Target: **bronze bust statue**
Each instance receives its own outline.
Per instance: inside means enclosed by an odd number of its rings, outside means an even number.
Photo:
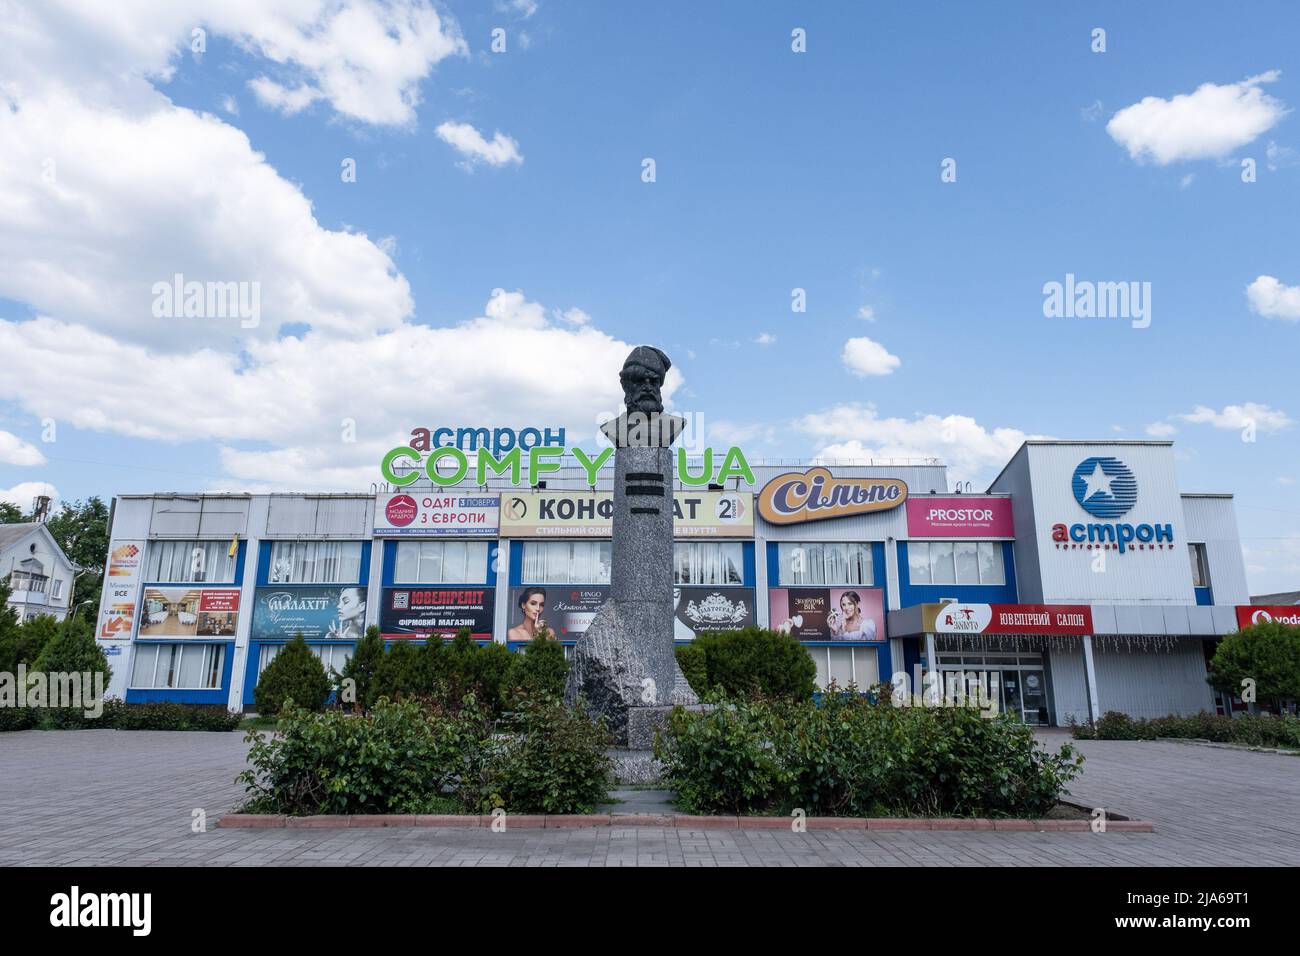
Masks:
[[[646,415],[663,412],[663,406],[661,390],[671,363],[664,352],[652,346],[637,346],[629,355],[620,373],[620,382],[624,391],[624,397],[628,412],[639,412]]]

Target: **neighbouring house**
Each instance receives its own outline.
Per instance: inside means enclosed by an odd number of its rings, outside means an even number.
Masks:
[[[7,603],[17,611],[19,621],[27,621],[41,615],[49,615],[61,621],[68,616],[76,568],[64,554],[44,523],[29,522],[13,524],[0,524],[0,579],[8,584],[10,593]]]

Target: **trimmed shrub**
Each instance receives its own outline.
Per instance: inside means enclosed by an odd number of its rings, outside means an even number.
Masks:
[[[1116,711],[1108,711],[1094,723],[1069,723],[1072,734],[1077,739],[1123,740],[1195,739],[1262,747],[1300,748],[1300,718],[1293,715],[1244,715],[1233,717],[1202,712],[1192,715],[1172,715],[1150,719],[1135,719]]]
[[[601,720],[592,720],[582,706],[570,707],[549,696],[520,699],[517,710],[504,714],[492,737],[482,741],[462,778],[461,800],[468,809],[489,813],[498,806],[514,813],[577,814],[594,812],[597,805],[607,800],[611,762],[606,750],[612,742]]]
[[[199,704],[166,702],[126,703],[115,697],[105,702],[103,719],[92,723],[120,730],[152,730],[229,732],[237,729],[243,719],[241,714],[228,710],[223,704]]]
[[[37,712],[31,708],[11,706],[0,706],[0,732],[34,729],[37,725]]]
[[[797,808],[811,815],[839,816],[924,815],[1007,817],[1043,815],[1055,806],[1069,781],[1077,775],[1083,759],[1067,744],[1054,754],[1039,747],[1031,728],[1003,715],[988,719],[975,707],[893,707],[856,694],[838,693],[833,684],[820,701],[741,699],[704,712],[675,709],[667,733],[657,741],[656,753],[665,766],[665,780],[677,791],[679,807],[693,813],[788,813]]]
[[[384,642],[378,627],[372,624],[354,648],[353,654],[345,664],[338,683],[339,699],[341,703],[355,705],[355,709],[363,709],[372,705],[377,698],[376,687],[378,671],[384,660]],[[346,680],[354,681],[355,696],[350,700],[346,699],[349,695],[344,693]]]
[[[678,661],[693,689],[702,695],[719,688],[728,698],[747,696],[781,697],[798,700],[811,698],[815,688],[816,667],[809,653],[794,636],[751,626],[742,630],[699,634],[691,644],[677,648]]]
[[[366,714],[347,714],[337,709],[315,714],[295,707],[282,713],[275,735],[248,733],[250,767],[237,777],[249,794],[241,812],[285,813],[290,815],[449,812],[477,813],[501,807],[511,813],[583,813],[608,799],[608,742],[602,723],[551,698],[521,699],[517,710],[497,719],[470,695],[453,711],[412,699],[393,702],[383,697]]]
[[[331,691],[331,682],[319,658],[315,656],[305,642],[301,634],[297,634],[265,668],[254,690],[254,702],[258,713],[266,715],[278,714],[288,701],[311,710],[321,710]]]
[[[568,669],[563,646],[548,631],[542,630],[522,650],[513,654],[509,684],[513,692],[520,692],[531,697],[546,696],[558,699],[563,696]]]

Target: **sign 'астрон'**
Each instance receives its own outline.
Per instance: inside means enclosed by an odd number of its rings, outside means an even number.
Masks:
[[[901,479],[868,477],[835,477],[825,467],[814,467],[803,473],[787,473],[771,479],[760,491],[757,508],[764,519],[773,524],[789,524],[889,510],[903,504],[907,497],[907,486]]]

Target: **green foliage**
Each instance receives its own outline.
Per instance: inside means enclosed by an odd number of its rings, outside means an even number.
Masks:
[[[0,524],[13,524],[25,522],[29,520],[23,513],[19,507],[7,501],[0,501]]]
[[[581,813],[607,799],[609,762],[603,725],[551,698],[520,698],[517,710],[496,718],[470,695],[453,710],[410,699],[395,702],[381,697],[366,714],[348,714],[336,709],[318,715],[296,707],[283,713],[274,736],[248,732],[250,768],[238,776],[249,796],[243,812],[306,814],[420,813],[457,811],[475,813],[500,806],[510,813]]]
[[[435,637],[425,642],[407,640],[393,641],[390,650],[373,664],[373,677],[364,695],[358,693],[358,699],[369,707],[382,696],[392,699],[418,697],[447,708],[455,708],[465,696],[471,694],[494,716],[511,706],[518,691],[531,695],[562,696],[567,667],[562,645],[540,633],[523,652],[511,652],[505,645],[493,642],[481,644],[471,638],[468,631],[462,630],[451,642]]]
[[[601,721],[590,719],[584,707],[568,707],[553,696],[521,697],[517,709],[503,715],[493,736],[481,740],[471,753],[461,780],[461,799],[468,808],[489,814],[497,806],[514,813],[572,814],[593,812],[597,805],[607,800],[611,762],[606,750],[612,742]]]
[[[1238,696],[1242,696],[1244,681],[1253,681],[1257,699],[1270,700],[1280,706],[1285,700],[1300,700],[1300,626],[1288,625],[1273,621],[1256,624],[1224,637],[1220,642],[1208,667],[1208,682],[1217,690]]]
[[[33,669],[49,672],[99,672],[103,674],[106,687],[112,672],[104,653],[94,640],[93,623],[86,619],[68,619],[53,625],[54,632],[44,643],[32,665]],[[22,626],[42,625],[48,627],[49,618],[38,618]]]
[[[1287,713],[1280,716],[1262,715],[1243,715],[1232,717],[1202,712],[1192,715],[1172,715],[1151,719],[1135,719],[1117,711],[1108,711],[1094,723],[1079,724],[1071,722],[1069,726],[1075,739],[1122,740],[1194,739],[1262,747],[1300,748],[1300,718]]]
[[[119,730],[199,731],[218,732],[229,732],[237,729],[242,719],[242,714],[228,710],[224,704],[201,704],[166,702],[138,703],[126,703],[119,699],[113,698],[105,702],[103,715],[98,725]]]
[[[512,688],[530,696],[550,696],[558,699],[563,695],[568,668],[563,646],[547,631],[543,629],[525,646],[524,650],[513,655],[512,670],[509,682]]]
[[[1040,748],[1030,728],[1003,715],[988,719],[978,709],[959,707],[895,707],[855,693],[838,693],[833,684],[820,701],[744,699],[724,702],[705,712],[676,709],[670,720],[668,733],[657,741],[656,753],[665,765],[665,780],[677,791],[679,807],[694,813],[788,813],[797,808],[810,815],[843,816],[914,815],[983,816],[1041,816],[1055,806],[1069,781],[1079,772],[1082,760],[1068,744],[1054,754]]]
[[[690,645],[678,647],[676,653],[684,674],[699,695],[720,688],[730,699],[745,696],[783,697],[797,700],[811,698],[815,688],[816,667],[811,657],[795,636],[751,626],[742,630],[699,634]]]
[[[102,588],[103,571],[107,561],[109,512],[105,503],[98,497],[91,497],[85,501],[63,501],[58,513],[48,518],[46,527],[69,560],[79,568],[86,569],[76,575],[69,606],[71,612],[94,621],[97,617],[99,600]],[[83,601],[88,601],[84,608],[79,607]]]
[[[351,680],[355,683],[355,702],[358,709],[363,709],[372,705],[377,698],[375,692],[378,671],[385,658],[384,643],[379,629],[375,624],[367,628],[363,637],[356,645],[352,656],[345,665],[338,684],[341,693],[344,681]],[[344,697],[340,692],[340,701]]]
[[[25,664],[31,670],[41,652],[59,631],[59,623],[52,616],[42,615],[18,625],[15,610],[2,605],[9,593],[7,587],[0,583],[0,672],[16,673],[19,664]]]
[[[254,702],[258,713],[270,715],[279,713],[288,700],[310,710],[321,710],[331,690],[331,682],[319,658],[315,656],[305,642],[301,634],[297,634],[265,668],[254,690]]]

